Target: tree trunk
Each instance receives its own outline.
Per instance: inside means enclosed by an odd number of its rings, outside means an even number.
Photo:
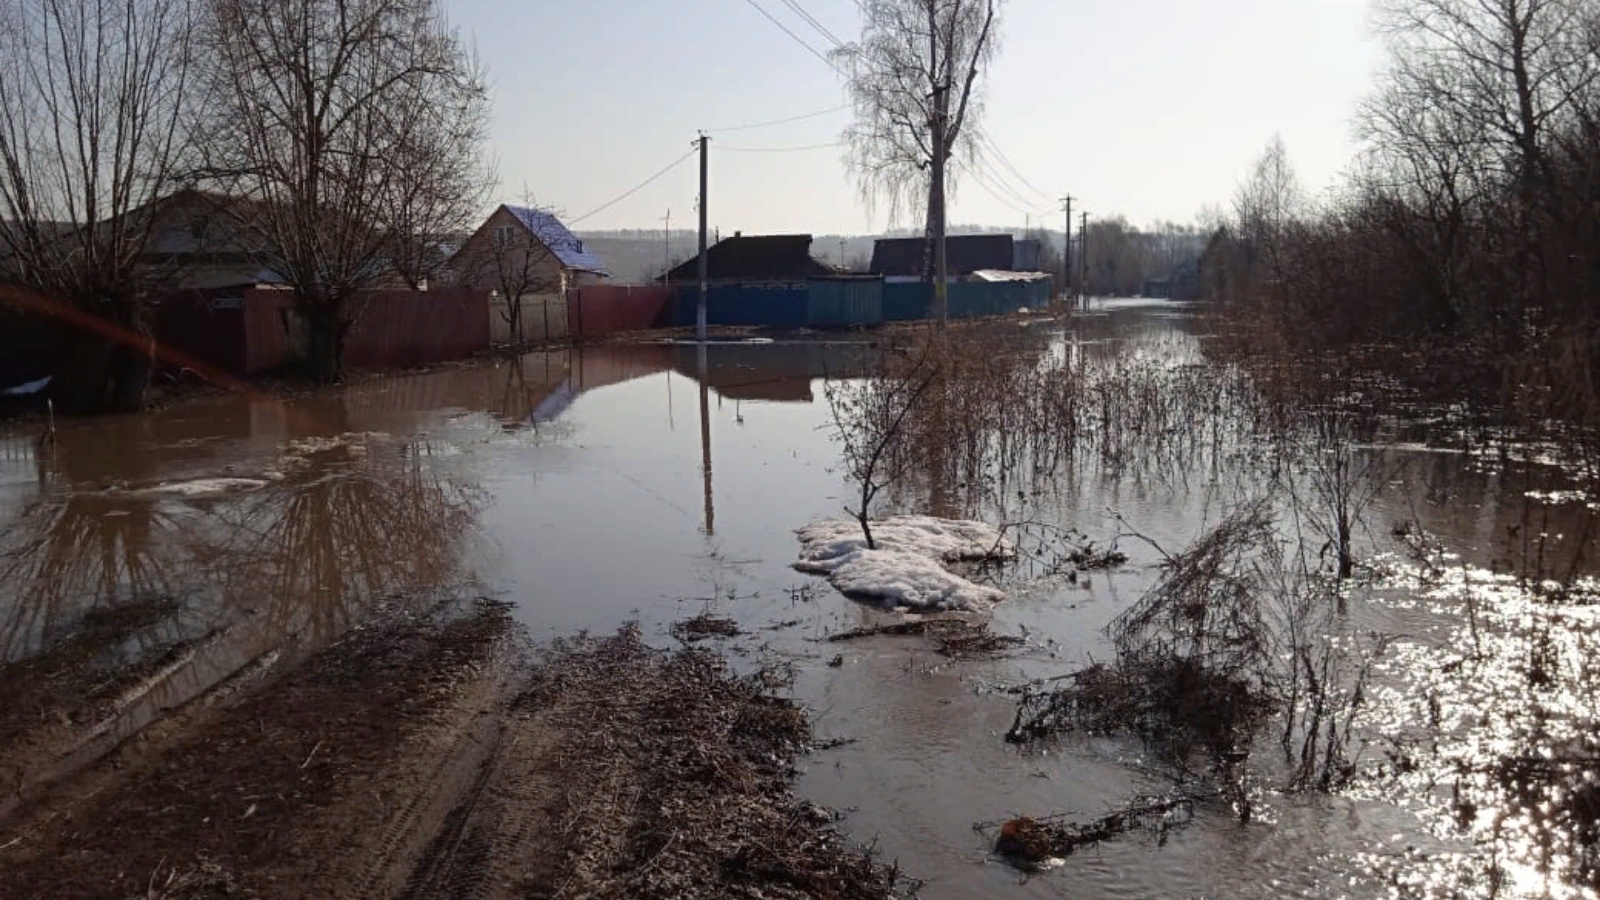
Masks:
[[[344,346],[348,325],[343,314],[343,303],[336,301],[329,301],[318,305],[306,313],[307,341],[307,366],[309,375],[315,383],[325,385],[338,383],[344,379]]]
[[[142,323],[136,322],[119,326],[136,337],[132,342],[112,338],[97,332],[72,328],[63,337],[52,376],[49,397],[55,408],[64,413],[84,415],[135,411],[143,407],[153,368],[149,331]]]

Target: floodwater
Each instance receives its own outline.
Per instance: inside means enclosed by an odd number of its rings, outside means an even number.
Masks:
[[[1598,598],[1577,592],[1551,601],[1536,586],[1545,577],[1589,585],[1597,503],[1540,452],[1505,459],[1462,444],[1447,419],[1390,422],[1363,452],[1382,458],[1383,485],[1359,530],[1366,575],[1349,599],[1356,627],[1394,640],[1375,677],[1356,785],[1332,796],[1285,794],[1264,774],[1253,819],[1241,825],[1225,806],[1200,804],[1193,823],[1162,838],[1134,833],[1071,856],[1060,867],[1026,878],[987,853],[992,835],[974,827],[1022,814],[1097,817],[1139,793],[1162,793],[1175,776],[1133,738],[1083,738],[1022,752],[1002,741],[1016,706],[1001,689],[1110,656],[1103,628],[1155,583],[1161,556],[1144,542],[1123,539],[1128,565],[1069,583],[1018,581],[992,616],[995,630],[1029,637],[1025,649],[994,659],[950,661],[911,637],[823,644],[824,635],[886,618],[791,569],[797,526],[841,515],[852,494],[842,475],[823,379],[858,377],[873,349],[865,339],[691,346],[623,345],[534,354],[517,361],[378,380],[298,397],[240,396],[197,401],[145,416],[65,423],[44,448],[25,435],[0,439],[0,663],[23,661],[105,610],[169,597],[172,611],[108,652],[131,661],[179,645],[185,662],[140,698],[119,727],[129,730],[264,657],[309,652],[403,599],[469,594],[507,599],[536,638],[610,629],[631,618],[664,643],[670,623],[704,611],[734,617],[746,633],[726,644],[740,666],[786,664],[823,737],[854,741],[810,757],[801,787],[819,803],[844,811],[843,827],[926,883],[922,897],[1595,896],[1600,789],[1592,776],[1599,678],[1590,644]],[[990,498],[958,513],[1047,517],[1105,543],[1127,528],[1179,550],[1265,482],[1209,460],[1188,471],[1084,465],[1045,496]],[[1200,361],[1199,324],[1182,306],[1125,301],[1070,321],[1013,326],[1018,344],[1060,354]],[[1504,760],[1573,767],[1550,792],[1505,775]],[[1428,554],[1409,553],[1395,526],[1431,536]],[[1534,588],[1509,576],[1538,558]]]

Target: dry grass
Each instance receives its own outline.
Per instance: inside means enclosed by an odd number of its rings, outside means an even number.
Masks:
[[[691,647],[671,654],[647,647],[632,626],[609,638],[568,642],[554,652],[520,705],[533,713],[548,716],[562,736],[551,757],[573,761],[561,774],[562,795],[554,800],[555,820],[564,824],[539,883],[526,886],[535,895],[557,894],[572,898],[708,898],[741,897],[882,900],[912,887],[893,869],[880,865],[868,851],[852,847],[828,825],[831,819],[793,794],[792,762],[810,744],[810,725],[801,708],[770,693],[768,676],[734,677],[718,656]]]

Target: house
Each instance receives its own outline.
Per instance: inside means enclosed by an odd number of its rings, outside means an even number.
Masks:
[[[950,236],[946,236],[946,268],[950,277],[961,278],[981,270],[1013,270],[1016,260],[1014,236],[1006,234]],[[924,237],[881,239],[875,242],[870,272],[894,281],[922,280],[928,268],[928,243]]]
[[[707,249],[706,258],[709,291],[705,305],[708,324],[781,328],[842,327],[881,321],[881,303],[855,294],[854,287],[881,285],[881,279],[851,275],[811,255],[812,235],[745,236],[739,233]],[[673,321],[680,325],[696,324],[699,311],[699,256],[671,269],[663,278],[675,293]]]
[[[720,241],[706,250],[708,280],[714,285],[791,283],[801,285],[813,278],[827,278],[839,275],[841,271],[811,255],[812,236],[806,234],[748,236],[736,233],[733,237]],[[693,287],[699,284],[699,255],[668,271],[663,278],[669,285]]]
[[[148,276],[173,291],[201,291],[285,285],[285,280],[268,262],[273,258],[272,243],[259,221],[254,201],[223,194],[185,188],[131,213],[148,232],[139,262]]]
[[[492,292],[489,314],[492,340],[506,344],[564,336],[568,333],[566,297],[570,290],[599,283],[611,276],[608,267],[552,213],[537,208],[502,204],[462,244],[446,267],[459,284]]]
[[[1041,241],[1037,239],[1015,239],[1013,247],[1013,263],[1009,270],[1019,272],[1037,272],[1043,270],[1043,246]]]
[[[449,267],[461,283],[492,290],[521,287],[524,294],[561,293],[582,285],[598,283],[612,275],[604,263],[550,211],[502,203],[458,249]]]
[[[1146,279],[1142,292],[1144,297],[1182,301],[1193,301],[1201,299],[1203,295],[1203,289],[1199,259],[1188,259],[1176,266],[1167,277]]]

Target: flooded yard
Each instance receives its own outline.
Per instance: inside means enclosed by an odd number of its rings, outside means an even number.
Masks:
[[[1344,496],[1364,497],[1352,519],[1355,565],[1330,621],[1352,642],[1379,635],[1349,733],[1350,778],[1333,790],[1287,790],[1292,768],[1275,737],[1260,739],[1231,799],[1200,789],[1207,777],[1134,734],[1078,731],[1021,746],[1007,741],[1022,690],[1116,655],[1106,629],[1161,582],[1168,561],[1251,500],[1272,505],[1277,539],[1304,547],[1329,579],[1337,552],[1285,491],[1286,452],[1228,396],[1170,397],[1161,433],[1103,432],[1065,458],[1032,457],[997,481],[972,467],[955,483],[907,479],[888,490],[873,514],[928,513],[1000,523],[1042,523],[1126,554],[1125,564],[1042,572],[1025,559],[994,576],[1010,596],[991,610],[962,614],[1021,644],[979,654],[945,653],[929,635],[826,638],[907,618],[842,596],[824,580],[794,570],[798,527],[844,516],[859,494],[847,477],[826,384],[865,377],[893,331],[857,340],[611,345],[533,354],[520,360],[361,382],[335,392],[207,398],[144,416],[61,423],[52,442],[0,437],[0,816],[0,881],[50,895],[47,866],[82,850],[52,811],[69,794],[118,797],[103,761],[144,740],[159,748],[210,728],[223,740],[246,740],[208,710],[302,666],[334,665],[326,650],[357,640],[352,683],[379,691],[385,670],[415,689],[416,731],[373,733],[372,771],[406,771],[415,784],[436,778],[392,747],[426,747],[450,757],[481,722],[477,697],[539,690],[501,685],[501,631],[515,624],[540,644],[637,623],[644,645],[715,647],[740,675],[783,672],[782,691],[812,713],[818,751],[799,758],[801,797],[841,814],[840,829],[922,883],[922,897],[1594,897],[1600,889],[1600,677],[1592,645],[1600,599],[1593,546],[1600,501],[1562,448],[1488,437],[1443,408],[1380,417],[1337,447]],[[1185,371],[1221,368],[1205,356],[1205,322],[1178,304],[1114,301],[1068,321],[974,325],[1027,359]],[[1096,820],[1139,798],[1179,790],[1195,797],[1185,822],[1118,833],[1027,876],[991,852],[1001,823],[1019,816]],[[410,852],[373,840],[352,850],[405,861],[344,875],[376,896],[450,896],[436,841],[472,829],[437,812]],[[361,649],[397,621],[413,621],[417,654],[454,646],[456,628],[484,638],[437,672],[412,672],[392,649]],[[316,771],[317,739],[283,740],[287,772]],[[695,616],[730,624],[690,634],[674,626]],[[290,674],[283,689],[311,704],[318,696]],[[561,776],[544,770],[515,783],[537,787]],[[421,859],[434,876],[394,874]],[[283,714],[283,733],[315,726]],[[145,798],[124,813],[157,816]]]

